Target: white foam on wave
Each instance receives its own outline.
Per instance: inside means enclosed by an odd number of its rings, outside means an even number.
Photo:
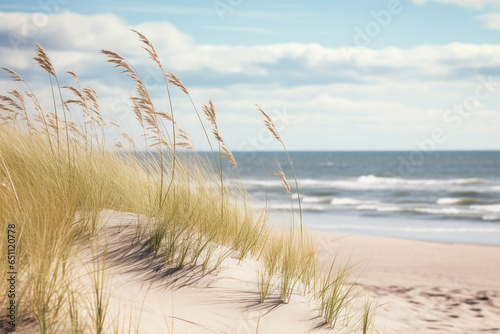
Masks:
[[[376,211],[378,207],[379,206],[373,205],[358,205],[360,206],[356,206],[356,210],[367,211],[371,210],[375,210]]]
[[[477,215],[479,212],[477,210],[459,209],[455,207],[431,207],[393,206],[385,204],[374,205],[372,204],[364,204],[356,206],[356,210],[361,211],[393,212],[406,212],[423,213],[430,214],[453,215],[465,215],[463,216]]]
[[[482,220],[500,220],[500,215],[494,215],[490,214],[488,215],[484,215],[482,216]]]
[[[500,204],[495,204],[493,205],[473,205],[469,207],[472,209],[483,211],[498,213],[500,213]]]
[[[329,202],[333,205],[357,205],[363,203],[363,201],[350,198],[334,198]]]
[[[456,204],[460,203],[461,199],[462,198],[440,198],[437,200],[437,204]]]
[[[334,198],[326,196],[322,197],[323,196],[303,196],[302,194],[301,199],[303,203],[319,203],[330,204],[334,206],[347,206],[360,205],[375,204],[379,202],[372,200],[359,200],[345,197],[345,198],[340,197],[338,198]],[[296,194],[292,195],[294,199],[298,198]]]
[[[356,189],[383,189],[397,187],[408,187],[412,188],[429,187],[439,187],[462,186],[491,184],[491,181],[478,178],[452,179],[445,180],[433,179],[409,179],[390,177],[380,177],[373,175],[364,175],[356,178],[335,180],[309,179],[299,179],[298,182],[299,187],[306,188],[316,188],[314,187],[325,188]],[[243,181],[248,187],[262,187],[277,188],[282,187],[282,181],[274,179],[265,180],[253,179]],[[500,186],[494,185],[490,187],[482,187],[483,190],[490,191],[500,190]]]
[[[405,208],[401,207],[385,206],[377,208],[377,211],[382,212],[399,212],[406,211]]]
[[[485,180],[478,178],[469,178],[467,179],[461,179],[451,180],[450,179],[451,183],[460,184],[465,184],[463,185],[472,184],[481,184],[485,183]]]
[[[480,227],[476,228],[470,227],[458,227],[454,228],[442,227],[396,227],[388,226],[366,225],[324,225],[324,227],[333,230],[368,230],[372,231],[411,232],[425,232],[448,233],[477,233],[500,232],[500,228],[488,227]]]
[[[465,197],[461,197],[457,198],[439,198],[436,203],[441,205],[466,204],[471,204],[475,202],[475,200],[471,198]]]
[[[313,211],[317,212],[326,211],[328,210],[328,207],[321,205],[305,203],[302,203],[302,210],[305,211]],[[291,210],[291,205],[292,204],[283,202],[284,203],[269,203],[267,207],[272,210]],[[295,211],[299,210],[298,205],[294,204],[294,209]]]
[[[332,199],[331,197],[309,196],[301,196],[301,199],[303,203],[329,203],[333,200]],[[295,194],[293,196],[294,199],[299,197]]]
[[[485,180],[479,178],[457,179],[444,180],[422,179],[407,179],[387,177],[378,177],[374,175],[366,175],[360,176],[357,180],[359,183],[370,184],[403,185],[421,185],[425,186],[436,185],[448,185],[452,184],[465,185],[480,184],[485,183]]]
[[[336,181],[333,181],[329,180],[311,179],[299,179],[298,182],[299,186],[323,186],[333,184],[331,183]]]
[[[378,205],[365,204],[356,206],[356,210],[363,211],[369,211],[388,212],[402,212],[407,210],[403,207],[391,206]]]
[[[434,214],[457,215],[466,214],[470,214],[474,213],[474,211],[458,209],[453,207],[439,208],[418,207],[413,210],[416,212]]]
[[[274,180],[245,180],[243,181],[246,186],[269,187],[282,187],[282,181]],[[238,180],[234,180],[234,182],[238,182]]]

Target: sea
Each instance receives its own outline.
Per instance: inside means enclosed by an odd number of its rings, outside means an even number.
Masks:
[[[500,151],[382,152],[357,152],[290,152],[300,195],[304,225],[311,230],[337,232],[348,234],[362,234],[454,243],[500,244]],[[271,222],[277,225],[291,224],[292,204],[281,179],[274,174],[282,167],[291,190],[295,223],[300,222],[298,199],[294,175],[286,154],[282,152],[238,152],[234,154],[238,163],[242,179],[256,206],[268,208]],[[235,176],[232,182],[238,182]]]

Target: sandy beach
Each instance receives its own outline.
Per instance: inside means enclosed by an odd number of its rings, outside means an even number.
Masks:
[[[106,263],[111,310],[110,316],[123,316],[142,333],[339,333],[340,329],[330,330],[318,315],[313,302],[301,295],[294,296],[289,304],[282,304],[277,296],[260,305],[256,281],[258,267],[255,261],[245,260],[240,263],[231,256],[225,259],[221,270],[203,277],[198,269],[167,269],[162,266],[162,258],[154,256],[144,244],[134,242],[137,216],[133,214],[111,212],[106,219],[105,235],[108,243]],[[500,247],[423,242],[391,238],[313,232],[320,248],[320,260],[329,263],[335,256],[338,264],[349,260],[353,266],[352,281],[363,289],[369,291],[379,305],[375,322],[379,332],[388,334],[411,333],[500,333]]]
[[[351,258],[352,263],[359,263],[353,270],[353,276],[359,277],[357,281],[371,292],[378,299],[379,307],[376,320],[377,328],[386,334],[409,333],[500,333],[500,247],[477,245],[440,243],[358,235],[341,235],[329,233],[315,233],[322,247],[321,255],[323,260],[328,260],[337,253],[340,260]]]
[[[500,334],[500,47],[500,0],[272,1],[66,1],[2,0],[0,7],[0,233],[0,333],[45,334],[302,334]]]

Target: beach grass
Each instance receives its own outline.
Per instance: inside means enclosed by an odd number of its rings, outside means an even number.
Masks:
[[[332,267],[325,272],[321,270],[315,244],[303,225],[297,179],[293,170],[300,213],[300,230],[294,224],[278,233],[272,230],[267,214],[254,209],[241,181],[238,187],[225,179],[225,170],[231,169],[239,175],[238,165],[218,126],[214,104],[211,99],[202,108],[210,125],[215,142],[210,139],[205,125],[187,89],[173,73],[165,73],[153,46],[144,35],[134,31],[155,64],[162,72],[170,110],[158,111],[138,73],[127,59],[111,51],[102,51],[110,63],[121,70],[136,85],[136,95],[131,97],[134,114],[143,132],[138,139],[125,132],[116,121],[108,122],[120,131],[117,138],[107,138],[106,123],[101,112],[97,93],[90,87],[82,88],[77,74],[73,71],[66,72],[75,79],[75,85],[60,87],[57,72],[44,48],[37,44],[35,61],[48,73],[54,97],[50,111],[42,106],[27,82],[17,73],[9,69],[4,70],[27,91],[14,90],[0,97],[0,109],[3,123],[0,127],[0,247],[7,250],[7,230],[15,230],[17,283],[16,306],[17,330],[34,322],[40,333],[104,333],[118,329],[128,319],[115,319],[109,315],[110,304],[120,302],[109,298],[106,271],[106,245],[101,245],[94,255],[94,268],[86,273],[90,286],[85,299],[74,289],[78,281],[79,251],[94,247],[103,229],[102,210],[136,213],[138,220],[137,239],[148,244],[156,257],[162,257],[164,267],[181,268],[201,266],[204,276],[218,270],[226,257],[232,256],[238,259],[253,258],[259,262],[258,299],[263,303],[276,290],[283,303],[288,303],[296,292],[308,295],[319,303],[318,309],[327,324],[333,327],[339,322],[349,318],[351,301],[355,296],[352,286],[347,285],[347,271]],[[184,92],[192,104],[211,149],[212,164],[197,154],[186,131],[175,121],[170,92],[172,85]],[[372,317],[371,304],[367,304],[359,321],[363,323],[362,333],[370,332]],[[13,299],[4,293],[0,295],[2,319],[8,319],[7,306]],[[259,107],[266,120],[266,125],[287,151],[270,117]],[[10,270],[4,260],[0,266],[0,274],[5,278]],[[281,169],[280,176],[291,198],[291,190]],[[8,282],[1,280],[1,292],[8,291]],[[135,150],[139,141],[143,141],[144,151]],[[0,322],[1,326],[13,330],[6,322]]]

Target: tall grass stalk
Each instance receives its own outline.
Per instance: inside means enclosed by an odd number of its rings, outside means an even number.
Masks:
[[[375,329],[374,322],[376,310],[376,305],[373,304],[373,300],[369,299],[367,299],[363,307],[362,326],[361,325],[362,333],[363,334],[377,333],[379,332]]]
[[[100,334],[105,332],[105,325],[109,302],[109,297],[105,293],[105,283],[106,281],[104,268],[97,268],[92,276],[93,291],[92,306],[92,311],[91,315],[94,328],[96,334]]]
[[[61,101],[61,106],[63,111],[64,121],[64,126],[66,134],[67,151],[68,159],[68,164],[71,165],[71,159],[70,140],[68,120],[66,114],[66,109],[64,101],[62,97],[61,89],[57,75],[51,60],[50,58],[41,45],[37,43],[34,43],[37,49],[36,51],[37,55],[33,58],[39,65],[42,68],[48,73],[52,94],[54,107],[55,119],[55,125],[57,136],[57,141],[59,146],[59,125],[57,107],[55,100],[54,92],[52,82],[52,76],[55,78]]]
[[[304,234],[303,229],[303,224],[302,207],[300,195],[297,178],[295,172],[292,161],[284,143],[271,117],[258,105],[256,105],[259,111],[261,112],[265,119],[264,122],[267,128],[276,140],[282,145],[283,149],[286,154],[288,161],[294,177],[296,192],[297,192],[299,211],[300,225],[301,237]]]

